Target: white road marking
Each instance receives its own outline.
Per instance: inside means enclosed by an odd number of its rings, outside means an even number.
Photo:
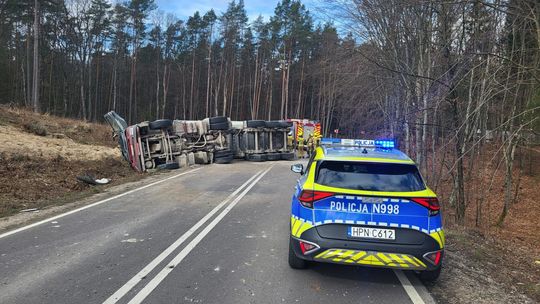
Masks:
[[[107,202],[124,196],[138,191],[164,182],[177,177],[200,170],[201,168],[197,168],[192,170],[184,172],[150,184],[131,190],[109,198],[93,203],[77,209],[72,210],[62,214],[58,215],[52,217],[17,229],[0,234],[0,239],[14,234],[23,231],[58,219],[78,212]]]
[[[402,285],[407,294],[413,303],[414,304],[425,304],[424,300],[422,299],[417,291],[403,272],[404,271],[398,270],[394,270],[394,272]]]
[[[128,304],[137,304],[142,302],[174,269],[197,245],[237,204],[258,182],[265,175],[272,169],[273,165],[272,165],[261,174],[238,196],[209,224],[179,253],[176,257],[151,280]]]
[[[149,273],[155,268],[175,250],[203,225],[226,204],[238,194],[241,190],[258,176],[261,174],[262,170],[259,171],[238,188],[200,220],[172,244],[147,265],[105,301],[104,304],[110,304],[115,303],[125,295],[142,280],[146,278]]]

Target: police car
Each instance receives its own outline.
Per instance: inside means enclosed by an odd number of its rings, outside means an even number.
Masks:
[[[441,217],[440,206],[435,193],[427,187],[413,160],[395,147],[395,141],[386,140],[323,139],[305,168],[300,164],[296,164],[291,167],[292,171],[301,174],[296,186],[292,201],[290,228],[289,265],[293,268],[306,268],[309,261],[413,270],[417,271],[423,280],[437,280],[441,270],[445,240]]]

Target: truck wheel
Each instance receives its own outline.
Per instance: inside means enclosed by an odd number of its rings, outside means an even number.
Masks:
[[[218,150],[214,151],[214,158],[218,159],[216,158],[226,157],[233,154],[231,150],[225,149],[227,150]]]
[[[217,117],[213,117],[209,118],[209,123],[211,124],[228,123],[228,118],[224,116],[215,116]]]
[[[289,247],[288,262],[290,267],[294,269],[306,269],[308,265],[307,266],[307,261],[304,260],[297,257],[294,251],[293,246],[294,246],[292,237],[290,237]]]
[[[219,123],[210,123],[209,128],[211,130],[228,130],[229,128],[229,123],[227,122],[223,122]]]
[[[152,158],[152,160],[147,160],[145,163],[145,168],[147,169],[151,169],[155,168],[155,162]]]
[[[166,119],[159,119],[161,120],[156,120],[154,121],[149,123],[149,128],[155,130],[164,129],[168,128],[172,126],[172,120]]]
[[[442,263],[437,269],[433,270],[429,270],[421,271],[419,275],[419,278],[423,281],[427,282],[431,282],[435,281],[439,278],[441,271],[442,267]]]
[[[254,128],[265,127],[266,125],[265,121],[263,120],[249,120],[247,121],[246,122],[246,126],[249,128]]]
[[[295,155],[294,154],[293,152],[283,152],[285,153],[281,153],[281,159],[284,160],[294,160]]]
[[[279,121],[279,127],[282,128],[288,128],[292,127],[293,123],[292,122],[284,121]]]
[[[214,162],[214,163],[219,164],[227,164],[232,162],[234,158],[234,155],[232,154],[228,154],[230,155],[219,157],[215,157]]]
[[[246,160],[254,162],[263,162],[267,160],[266,155],[264,154],[250,154],[246,155]]]
[[[139,128],[139,132],[141,136],[147,135],[149,131],[149,122],[143,122],[138,124]]]
[[[281,154],[279,153],[267,153],[266,156],[267,160],[270,161],[274,161],[281,160]]]
[[[281,125],[280,121],[266,121],[265,124],[267,128],[280,128],[281,126]]]
[[[159,169],[165,169],[170,170],[177,169],[179,168],[179,164],[175,162],[173,163],[169,163],[161,164],[156,167]]]

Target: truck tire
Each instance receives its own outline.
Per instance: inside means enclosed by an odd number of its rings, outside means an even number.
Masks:
[[[142,136],[147,135],[149,132],[149,122],[147,121],[143,122],[142,122],[136,125],[140,126],[139,127],[139,134]]]
[[[171,121],[173,120],[165,119],[159,119],[161,120],[156,120],[154,121],[149,123],[149,128],[154,130],[165,129],[171,127],[173,122]]]
[[[219,164],[227,164],[232,162],[234,158],[234,155],[232,154],[230,154],[225,156],[219,157],[215,157],[214,162],[214,163]]]
[[[250,154],[246,155],[246,160],[254,162],[262,162],[266,161],[266,155],[264,154]]]
[[[282,125],[280,121],[266,121],[265,124],[267,128],[278,128],[282,127]]]
[[[155,161],[152,159],[153,160],[149,160],[145,161],[145,169],[154,169],[155,167]]]
[[[227,149],[228,150],[218,150],[214,151],[214,158],[218,159],[216,158],[226,157],[230,155],[233,155],[232,151]]]
[[[211,124],[228,123],[228,118],[224,116],[215,116],[217,117],[213,117],[209,118],[209,123]]]
[[[281,159],[284,160],[294,160],[295,156],[296,155],[292,152],[283,152],[285,153],[281,153]]]
[[[169,170],[178,169],[180,167],[178,163],[176,162],[172,163],[169,163],[161,164],[156,167],[159,169],[164,169]]]
[[[227,122],[223,122],[219,123],[210,123],[209,128],[211,130],[228,130],[229,128],[229,123]]]
[[[267,160],[270,161],[274,161],[281,160],[281,154],[279,153],[267,153],[266,156]]]
[[[249,120],[247,121],[246,122],[246,126],[249,128],[256,128],[265,127],[266,125],[265,121],[263,120]]]
[[[289,128],[293,126],[293,123],[288,121],[279,121],[279,127],[282,128]]]

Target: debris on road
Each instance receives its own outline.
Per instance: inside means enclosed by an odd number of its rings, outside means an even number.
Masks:
[[[24,209],[19,211],[20,213],[33,212],[39,212],[39,208],[30,208],[28,209]]]
[[[102,179],[96,179],[95,181],[96,183],[101,185],[110,183],[110,179],[104,178],[100,178]]]
[[[78,176],[77,175],[77,179],[88,184],[95,185],[102,185],[110,183],[110,179],[105,178],[97,179],[96,178],[92,176],[87,174],[88,175]]]

